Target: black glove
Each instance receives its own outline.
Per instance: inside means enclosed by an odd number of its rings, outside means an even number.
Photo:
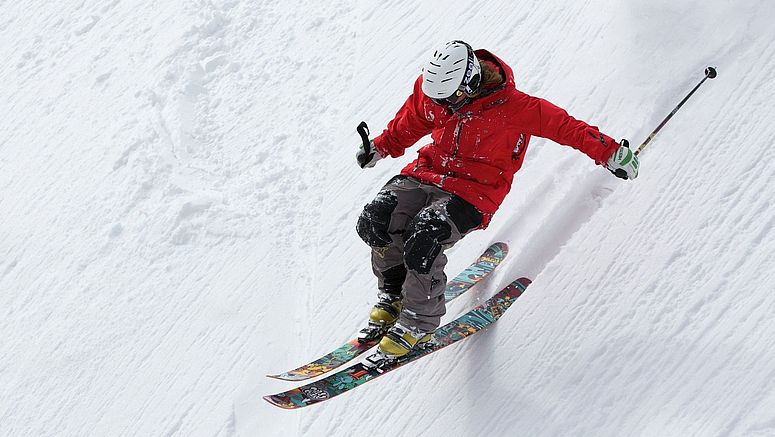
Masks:
[[[361,168],[370,168],[375,166],[377,161],[383,158],[374,148],[373,142],[369,141],[369,147],[370,151],[366,151],[363,144],[360,145],[356,157],[358,163]]]
[[[370,168],[374,166],[376,162],[383,158],[380,154],[374,147],[374,142],[368,139],[369,131],[368,127],[365,122],[361,122],[357,128],[357,132],[361,135],[362,142],[356,155],[357,162],[361,168]]]

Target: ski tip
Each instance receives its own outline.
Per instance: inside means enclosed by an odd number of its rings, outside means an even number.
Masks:
[[[265,401],[277,407],[288,410],[295,409],[295,407],[287,405],[287,404],[277,402],[273,399],[271,395],[267,395],[262,397]]]
[[[503,256],[504,256],[508,253],[509,249],[508,245],[506,243],[502,242],[496,242],[491,245],[490,248],[494,250],[498,250],[502,252],[503,252]]]
[[[503,289],[501,291],[499,294],[507,295],[511,295],[513,297],[519,297],[526,289],[532,282],[529,278],[522,277],[513,281]]]
[[[319,376],[324,372],[310,372],[303,374],[290,373],[286,373],[275,375],[266,375],[266,377],[278,380],[295,382],[310,379]]]
[[[294,379],[288,375],[286,374],[279,374],[275,375],[266,375],[266,377],[279,380],[289,381],[293,381],[296,379]]]
[[[531,279],[524,277],[522,277],[513,282],[516,284],[520,284],[516,286],[521,289],[524,292],[527,287],[532,283]]]

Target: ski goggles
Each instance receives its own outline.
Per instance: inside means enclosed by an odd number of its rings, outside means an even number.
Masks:
[[[480,75],[477,72],[468,83],[463,84],[449,97],[442,99],[431,99],[436,103],[440,105],[453,105],[461,102],[464,98],[473,96],[478,90],[481,79]]]
[[[451,96],[443,99],[432,99],[436,104],[444,106],[447,105],[453,105],[460,102],[466,96],[464,91],[459,89]]]
[[[479,72],[474,70],[474,64],[473,51],[470,49],[467,68],[463,83],[460,86],[451,96],[443,99],[431,99],[436,103],[442,105],[454,105],[460,103],[464,98],[473,96],[479,90],[481,83],[481,76]]]

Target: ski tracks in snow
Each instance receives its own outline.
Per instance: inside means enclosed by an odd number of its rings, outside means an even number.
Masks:
[[[2,75],[18,86],[12,94],[3,128],[9,139],[3,146],[2,204],[13,212],[3,231],[2,284],[13,292],[3,296],[4,321],[1,327],[13,360],[3,363],[3,397],[18,401],[4,406],[2,429],[36,435],[118,434],[151,435],[231,434],[241,422],[231,405],[249,375],[265,373],[282,358],[302,349],[301,344],[282,340],[306,334],[319,212],[324,194],[316,185],[328,178],[326,170],[343,102],[328,91],[347,82],[351,57],[345,46],[347,5],[337,2],[315,7],[262,4],[227,0],[183,2],[38,5],[39,11],[5,4],[2,32],[18,43],[7,56],[18,61]],[[41,36],[16,41],[9,32],[28,36],[27,28]],[[28,332],[38,332],[38,341],[29,347]],[[281,430],[295,429],[292,422],[277,424]],[[6,192],[24,192],[26,197],[5,196]]]
[[[304,428],[321,435],[347,426],[346,413],[367,418],[354,429],[373,429],[398,417],[406,417],[390,431],[399,433],[419,429],[462,435],[520,430],[532,435],[765,435],[772,430],[772,371],[766,368],[768,350],[772,351],[772,298],[773,268],[769,250],[774,223],[770,193],[773,168],[765,158],[773,140],[773,128],[762,118],[773,92],[766,75],[772,64],[772,45],[761,44],[762,27],[748,26],[749,38],[735,45],[717,34],[707,35],[706,44],[718,44],[724,55],[696,46],[703,38],[682,41],[664,56],[685,61],[659,65],[663,74],[647,75],[611,70],[616,61],[638,64],[663,57],[665,44],[646,45],[643,54],[627,50],[647,30],[637,27],[633,40],[609,38],[607,32],[644,18],[637,10],[622,23],[611,16],[579,18],[579,11],[546,9],[530,16],[518,25],[532,29],[528,44],[544,48],[536,51],[519,45],[501,49],[477,35],[478,44],[502,51],[509,60],[518,57],[518,84],[564,106],[571,112],[637,144],[699,79],[705,61],[719,67],[720,77],[705,85],[643,154],[641,177],[632,183],[618,180],[566,149],[535,139],[512,193],[486,233],[473,234],[452,252],[473,253],[460,247],[485,246],[488,241],[506,240],[511,248],[509,258],[494,276],[493,284],[524,275],[537,280],[506,317],[490,330],[458,347],[447,361],[440,356],[432,363],[387,376],[368,392],[353,393],[350,402],[332,403],[313,417],[330,425],[326,429]],[[560,38],[540,20],[544,13],[552,16],[544,23],[567,23],[571,30]],[[585,82],[596,70],[601,78],[625,74],[627,81],[594,84]],[[687,6],[656,5],[681,23]],[[376,104],[379,111],[387,111],[401,99],[388,96]],[[610,59],[601,65],[599,55],[589,56],[601,46]],[[554,53],[576,47],[576,53],[559,59]],[[579,76],[561,77],[561,70],[585,72]],[[509,22],[506,18],[488,27],[498,34],[496,27]],[[693,51],[698,59],[685,59]]]
[[[537,421],[515,419],[529,434],[722,435],[765,435],[772,430],[772,415],[765,410],[772,405],[772,373],[763,357],[773,346],[775,299],[765,291],[775,288],[773,260],[769,249],[775,224],[775,207],[767,195],[775,169],[761,158],[768,151],[774,131],[756,113],[774,92],[769,80],[760,73],[773,63],[772,49],[762,52],[737,53],[741,66],[728,65],[726,73],[699,94],[643,154],[641,179],[616,189],[604,202],[605,208],[595,214],[598,232],[575,232],[555,259],[546,265],[521,303],[531,307],[512,331],[521,358],[511,370],[525,378],[520,404],[538,400]],[[727,107],[747,108],[730,115]],[[747,81],[735,80],[750,71]],[[681,137],[682,143],[671,142],[670,138]],[[614,260],[607,252],[620,254]]]

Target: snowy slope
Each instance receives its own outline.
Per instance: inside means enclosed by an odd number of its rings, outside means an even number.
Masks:
[[[767,157],[775,138],[772,71],[775,67],[775,6],[770,0],[527,2],[408,2],[108,1],[0,3],[0,91],[0,333],[0,435],[510,435],[775,436],[775,195],[775,168]],[[360,327],[374,297],[367,249],[353,230],[361,207],[414,153],[363,172],[354,164],[355,126],[364,119],[378,132],[399,108],[431,47],[454,37],[491,50],[513,65],[519,88],[557,103],[610,134],[639,143],[701,77],[705,66],[716,65],[720,76],[706,84],[642,155],[642,173],[634,183],[619,181],[575,151],[535,138],[509,196],[488,230],[474,233],[450,251],[449,272],[459,270],[492,241],[508,241],[511,255],[492,278],[447,308],[452,317],[520,275],[535,279],[528,291],[493,329],[325,404],[294,412],[280,411],[259,398],[292,386],[262,376],[291,368],[346,340]]]

